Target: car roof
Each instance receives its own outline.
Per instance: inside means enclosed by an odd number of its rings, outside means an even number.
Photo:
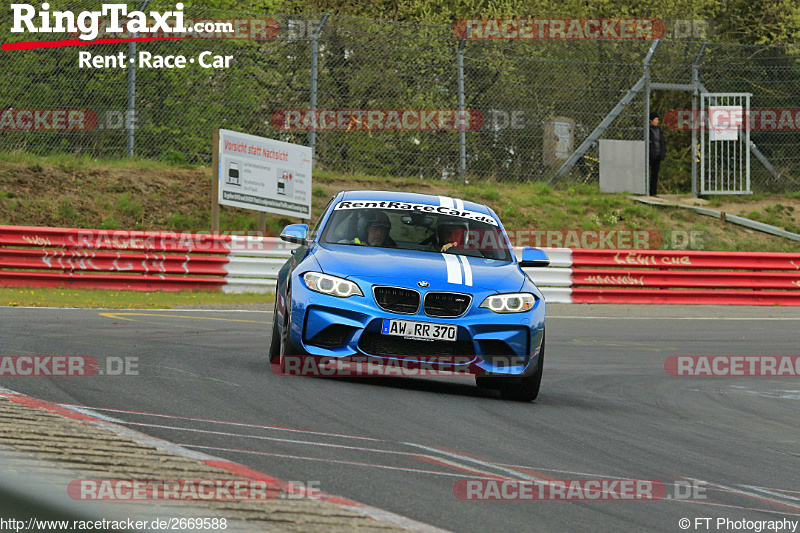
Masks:
[[[456,200],[463,203],[463,209],[489,215],[496,218],[492,210],[485,205],[465,200],[450,197],[398,191],[362,190],[352,190],[350,191],[344,191],[340,194],[339,201],[345,200],[356,201],[393,201],[415,203],[439,206],[439,205],[456,206]]]

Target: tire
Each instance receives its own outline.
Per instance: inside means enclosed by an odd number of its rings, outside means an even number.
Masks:
[[[276,363],[280,356],[280,343],[281,341],[278,326],[278,301],[279,295],[276,290],[274,313],[273,316],[274,317],[270,347],[269,352],[269,363]]]
[[[506,400],[525,402],[530,402],[536,399],[539,393],[543,372],[543,365],[545,353],[545,339],[543,335],[539,356],[538,368],[533,375],[522,378],[521,382],[515,384],[503,385],[500,389],[501,397]]]
[[[286,355],[290,356],[297,355],[297,351],[293,346],[291,340],[290,328],[291,322],[292,308],[291,289],[287,287],[286,295],[284,301],[284,315],[283,328],[280,336],[278,362],[281,374],[285,374],[286,368]]]
[[[291,296],[290,291],[288,288],[287,291],[284,303],[284,317],[283,326],[280,337],[279,350],[279,355],[282,357],[291,353],[289,346],[291,342],[290,328],[291,320]]]

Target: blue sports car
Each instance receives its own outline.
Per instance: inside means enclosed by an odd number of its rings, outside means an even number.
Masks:
[[[368,360],[370,365],[398,365],[475,375],[479,387],[498,389],[504,398],[525,401],[535,400],[540,389],[545,351],[545,302],[540,292],[521,267],[547,266],[550,262],[543,250],[524,248],[519,262],[497,215],[488,206],[449,197],[386,191],[341,191],[330,201],[313,230],[304,224],[288,225],[280,235],[283,240],[299,244],[278,275],[270,361],[284,371],[292,359],[340,364]]]

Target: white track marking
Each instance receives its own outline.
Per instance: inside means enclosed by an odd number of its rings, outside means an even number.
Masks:
[[[436,464],[463,471],[467,474],[378,464],[365,462],[351,461],[227,448],[182,444],[184,448],[226,451],[245,454],[281,457],[291,459],[336,463],[347,465],[467,479],[495,479],[504,477],[491,471],[501,471],[513,478],[529,480],[539,483],[548,483],[548,479],[541,479],[512,469],[519,468],[539,471],[565,473],[589,477],[613,477],[603,475],[510,464],[495,463],[455,452],[409,442],[396,442],[400,444],[432,453],[415,453],[297,440],[275,438],[161,425],[126,422],[106,415],[105,419],[119,423],[185,431],[216,434],[220,435],[309,445],[313,446],[403,456],[423,461],[427,459]],[[710,490],[736,494],[767,504],[800,510],[800,507],[778,499],[800,500],[787,494],[771,492],[782,490],[762,487],[744,485],[745,490],[686,477],[685,479],[705,484]],[[393,441],[361,437],[249,424],[144,413],[112,409],[97,408],[97,410],[231,425],[339,437],[370,440],[389,443]],[[664,499],[670,501],[774,514],[800,516],[795,513],[698,500]],[[93,408],[67,405],[62,406],[94,416]],[[0,387],[0,394],[12,392]],[[481,469],[469,465],[480,465]],[[785,491],[793,494],[797,491]]]
[[[407,457],[419,460],[422,457],[443,465],[475,474],[490,476],[495,478],[502,477],[492,473],[478,470],[467,465],[448,460],[439,456],[408,452],[351,446],[320,442],[289,439],[215,431],[154,424],[124,422],[122,424],[195,433],[209,434],[239,438],[245,438],[292,444],[307,445],[322,448],[332,448],[360,452],[366,452]],[[421,445],[414,445],[420,448],[461,459],[461,455],[444,453],[433,448],[429,448]],[[491,467],[491,463],[472,461],[484,465]],[[536,478],[523,477],[523,479],[534,479]],[[522,476],[516,472],[516,476]]]
[[[757,492],[765,494],[770,496],[779,498],[783,498],[795,501],[800,502],[800,498],[786,494],[781,493],[783,492],[772,490],[766,489],[759,487],[747,485],[743,485],[743,487]]]
[[[261,425],[229,421],[180,416],[123,410],[95,407],[86,408],[69,404],[60,404],[64,407],[73,409],[80,408],[88,412],[95,411],[99,411],[121,413],[142,416],[148,416],[171,419],[198,422],[228,425],[242,427],[299,433],[313,435],[355,439],[376,442],[389,442],[387,440],[352,435],[288,428],[276,426]],[[119,421],[121,423],[127,423],[129,422]]]
[[[189,448],[219,451],[225,451],[249,455],[270,456],[293,459],[360,466],[389,470],[408,471],[408,472],[470,479],[497,479],[494,475],[483,477],[478,477],[442,471],[419,469],[360,462],[331,459],[315,457],[303,456],[248,450],[187,444],[180,444],[181,446]]]
[[[782,489],[766,487],[748,485],[743,485],[747,488],[754,489],[772,490],[782,493],[791,494],[800,494],[800,491],[796,490]]]
[[[464,455],[446,451],[431,447],[409,442],[402,442],[407,446],[419,448],[427,451],[458,459],[464,461],[475,463],[487,468],[493,468],[504,472],[518,479],[540,481],[549,481],[547,480],[542,480],[520,472],[507,468],[505,468],[495,463],[485,461]]]
[[[701,500],[683,499],[676,499],[663,499],[658,501],[680,503],[687,504],[706,505],[710,506],[741,510],[742,511],[752,511],[770,514],[774,514],[784,516],[800,516],[800,514],[790,513],[783,511],[779,511],[766,509],[741,506],[730,504],[726,504]]]
[[[688,480],[711,486],[717,487],[731,493],[737,494],[777,505],[786,507],[800,511],[800,506],[792,504],[772,498],[768,498],[760,494],[720,484],[692,478],[687,478]]]
[[[294,444],[309,445],[313,446],[344,449],[348,450],[400,455],[409,456],[419,455],[408,452],[403,452],[377,449],[328,443],[271,437],[256,435],[241,434],[229,432],[217,431],[156,424],[152,424],[122,421],[123,424],[137,426],[188,432],[197,433],[210,434],[229,437],[244,438]]]

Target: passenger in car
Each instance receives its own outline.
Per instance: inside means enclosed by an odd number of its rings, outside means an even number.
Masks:
[[[451,224],[442,224],[437,229],[438,238],[441,245],[440,251],[444,252],[452,248],[455,249],[463,249],[465,242],[467,232],[467,228],[463,225]]]

